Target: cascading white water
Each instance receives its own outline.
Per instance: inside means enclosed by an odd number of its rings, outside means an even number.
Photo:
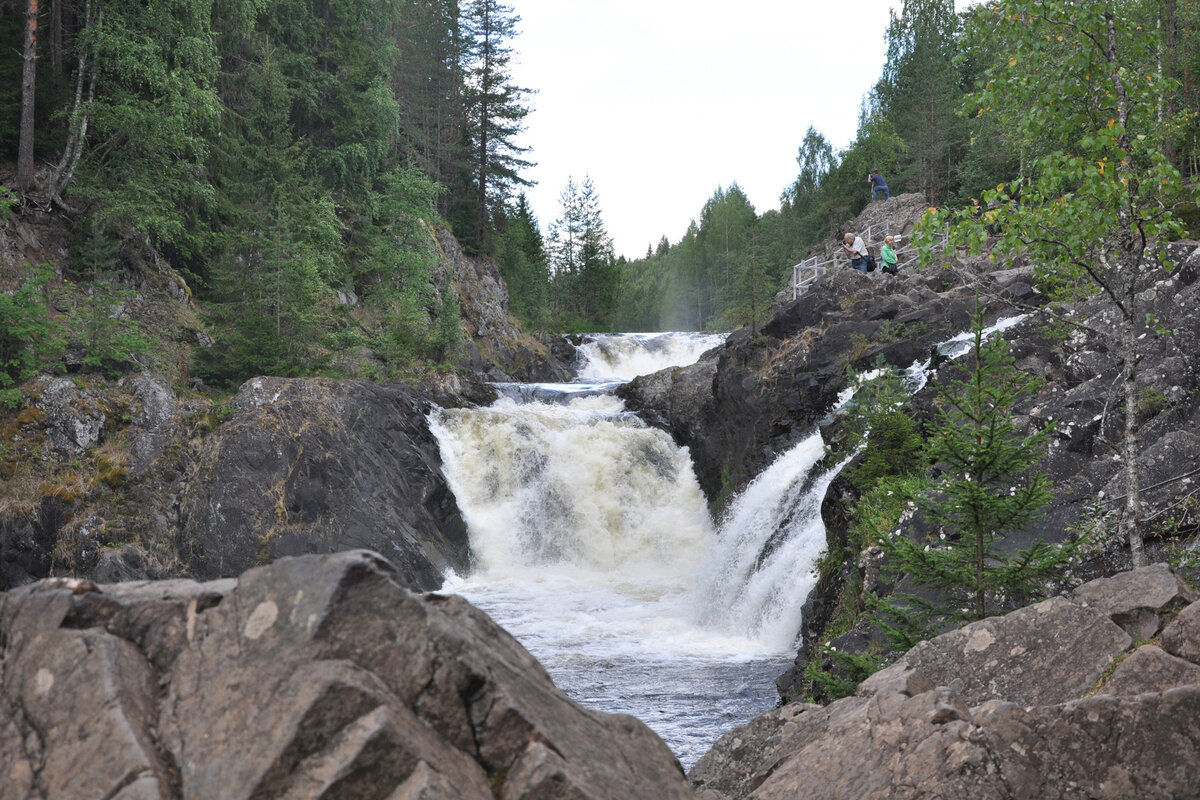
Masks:
[[[663,432],[646,426],[611,394],[592,394],[644,370],[688,364],[724,337],[694,334],[592,336],[581,347],[587,380],[568,385],[504,386],[502,399],[485,409],[436,411],[429,420],[441,447],[445,473],[468,525],[475,567],[469,576],[448,575],[445,590],[460,593],[487,611],[538,657],[569,696],[605,711],[631,713],[656,728],[685,764],[693,763],[723,731],[775,705],[773,680],[790,662],[808,573],[825,540],[818,513],[823,486],[797,487],[823,450],[818,437],[777,461],[735,505],[725,529],[715,530],[688,455]],[[770,553],[754,570],[759,552]]]
[[[801,607],[817,580],[813,567],[825,546],[825,528],[819,511],[827,488],[844,463],[822,472],[813,470],[825,455],[825,444],[818,430],[778,458],[751,483],[732,503],[721,526],[721,534],[700,582],[695,589],[702,624],[729,631],[743,631],[772,651],[786,651],[793,647],[801,624]]]
[[[663,333],[589,334],[578,348],[585,361],[578,373],[582,381],[625,381],[671,367],[685,366],[696,362],[704,352],[723,343],[726,334],[680,333]]]
[[[500,386],[504,397],[487,409],[435,410],[429,421],[440,444],[445,473],[468,526],[475,566],[470,575],[448,575],[444,590],[462,594],[493,616],[540,660],[568,696],[601,710],[634,714],[656,730],[688,767],[726,730],[775,705],[774,679],[792,660],[804,600],[815,583],[814,565],[826,543],[820,509],[827,487],[844,464],[817,471],[825,446],[818,431],[773,462],[733,501],[718,531],[710,518],[687,453],[662,432],[647,427],[608,391],[634,374],[689,363],[721,339],[699,334],[613,334],[589,337],[581,347],[587,379],[571,384],[521,384]],[[923,384],[927,363],[909,369],[913,391]],[[942,353],[957,358],[957,337],[942,346]],[[854,393],[847,389],[838,400],[840,409]],[[1018,320],[1003,320],[994,329],[1003,329]]]

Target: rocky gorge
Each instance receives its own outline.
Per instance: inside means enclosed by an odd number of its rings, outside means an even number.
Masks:
[[[470,566],[466,530],[425,421],[430,407],[487,403],[494,396],[487,385],[451,375],[416,386],[352,380],[257,378],[223,405],[147,372],[110,384],[44,376],[29,387],[29,408],[5,422],[10,464],[30,457],[62,464],[53,481],[24,485],[33,501],[7,504],[0,525],[0,772],[0,798],[147,797],[705,797],[1127,797],[1188,797],[1200,780],[1200,652],[1196,596],[1179,575],[1161,565],[1130,574],[1123,542],[1104,533],[1075,581],[1108,575],[1041,604],[926,641],[844,700],[822,707],[790,703],[729,734],[686,777],[668,750],[640,722],[584,710],[557,692],[539,665],[510,637],[463,601],[434,594],[444,570]],[[866,368],[879,356],[901,367],[927,355],[934,344],[966,328],[977,295],[995,316],[1029,314],[1008,336],[1021,368],[1045,379],[1041,393],[1017,413],[1034,425],[1057,423],[1045,464],[1058,489],[1052,512],[1026,535],[1060,539],[1085,522],[1106,530],[1114,517],[1103,501],[1122,494],[1116,439],[1121,411],[1109,398],[1119,364],[1106,341],[1046,324],[1030,264],[998,269],[985,259],[951,258],[946,268],[909,266],[896,276],[832,270],[799,299],[781,293],[772,319],[754,333],[739,331],[696,364],[637,379],[621,390],[627,405],[690,449],[699,482],[717,508],[826,416],[851,367]],[[1176,243],[1172,278],[1149,297],[1170,336],[1146,332],[1142,451],[1151,516],[1162,524],[1152,554],[1194,543],[1197,400],[1197,244]],[[438,239],[463,301],[474,373],[483,379],[562,379],[569,355],[556,340],[525,337],[505,313],[503,284],[485,260],[467,258],[444,235]],[[848,230],[884,222],[905,237],[926,206],[917,196],[872,205]],[[844,540],[849,487],[835,480],[823,509],[832,548]],[[808,640],[818,635],[834,586],[826,584],[804,620]],[[147,284],[143,295],[183,306],[166,289]],[[843,569],[867,571],[866,554],[856,554]],[[1103,321],[1103,308],[1074,309]]]

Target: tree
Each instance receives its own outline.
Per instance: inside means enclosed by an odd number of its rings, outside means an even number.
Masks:
[[[901,533],[880,538],[889,573],[904,577],[927,594],[901,593],[875,603],[882,628],[905,645],[949,622],[977,620],[1001,609],[1005,600],[1024,599],[1039,592],[1040,583],[1057,572],[1074,551],[1071,546],[1051,546],[1040,540],[1017,553],[1005,553],[999,545],[1004,536],[1038,518],[1051,493],[1047,476],[1029,471],[1045,451],[1047,431],[1019,431],[1012,422],[1013,407],[1036,391],[1039,384],[1018,371],[1002,337],[984,335],[983,311],[976,309],[973,348],[965,361],[951,364],[952,378],[939,387],[937,417],[928,440],[928,454],[941,476],[917,503],[942,530],[938,538],[920,542]],[[911,627],[916,620],[922,620],[915,634]]]
[[[942,203],[952,187],[956,150],[961,147],[963,122],[955,115],[962,96],[954,60],[958,45],[958,18],[954,12],[954,0],[905,0],[901,14],[892,13],[887,33],[888,53],[883,75],[875,89],[881,115],[892,123],[909,148],[914,160],[907,171],[894,177],[899,181],[916,184],[932,203]]]
[[[24,40],[21,103],[21,117],[16,179],[18,191],[25,195],[32,187],[34,169],[34,161],[33,157],[38,24],[39,5],[37,0],[26,0],[26,19]]]
[[[520,171],[533,165],[521,155],[529,150],[516,144],[516,137],[523,129],[523,119],[530,112],[525,100],[530,91],[512,84],[509,66],[513,52],[507,42],[514,38],[520,17],[514,14],[512,7],[497,0],[470,0],[462,17],[463,32],[468,41],[466,52],[466,118],[473,151],[474,179],[474,214],[472,236],[475,245],[485,249],[489,219],[509,200],[514,185],[529,185],[529,181],[521,177]]]
[[[549,277],[543,240],[536,220],[523,192],[514,207],[506,211],[499,226],[495,259],[508,288],[511,310],[527,328],[535,329],[546,325],[548,313],[548,291]]]
[[[561,214],[551,226],[547,246],[552,285],[551,292],[552,307],[567,326],[598,327],[607,323],[616,304],[619,273],[616,266],[611,239],[604,226],[600,211],[598,195],[589,177],[585,177],[582,185],[576,185],[571,177],[560,195]]]
[[[1144,288],[1165,277],[1170,268],[1163,255],[1163,246],[1183,230],[1174,208],[1186,197],[1197,198],[1196,189],[1185,191],[1181,177],[1162,150],[1166,129],[1157,112],[1163,88],[1155,59],[1156,35],[1129,15],[1136,9],[1118,2],[1077,3],[1066,0],[1001,0],[975,10],[968,25],[968,38],[1001,36],[1009,52],[988,73],[969,100],[977,115],[993,115],[1018,138],[1044,144],[1045,149],[1031,155],[1023,177],[987,193],[986,198],[997,203],[995,224],[1000,233],[992,255],[1008,258],[1027,252],[1046,279],[1077,292],[1099,292],[1117,317],[1116,338],[1122,366],[1124,418],[1122,457],[1127,500],[1121,522],[1135,566],[1144,565],[1138,446],[1138,339],[1150,328],[1140,295]],[[982,252],[988,236],[983,222],[962,213],[951,233],[955,242]],[[1102,325],[1089,327],[1099,335],[1113,335]]]

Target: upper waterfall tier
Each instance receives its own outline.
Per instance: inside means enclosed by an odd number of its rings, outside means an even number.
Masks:
[[[578,348],[583,361],[579,374],[580,379],[586,381],[625,381],[672,367],[684,366],[694,363],[705,352],[723,343],[728,335],[723,333],[717,334],[689,332],[676,333],[588,334]]]

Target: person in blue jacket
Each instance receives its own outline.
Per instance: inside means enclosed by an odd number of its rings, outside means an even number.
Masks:
[[[885,200],[890,199],[890,193],[886,182],[879,170],[875,170],[868,180],[872,187],[872,201],[878,200],[878,195],[881,191]]]

